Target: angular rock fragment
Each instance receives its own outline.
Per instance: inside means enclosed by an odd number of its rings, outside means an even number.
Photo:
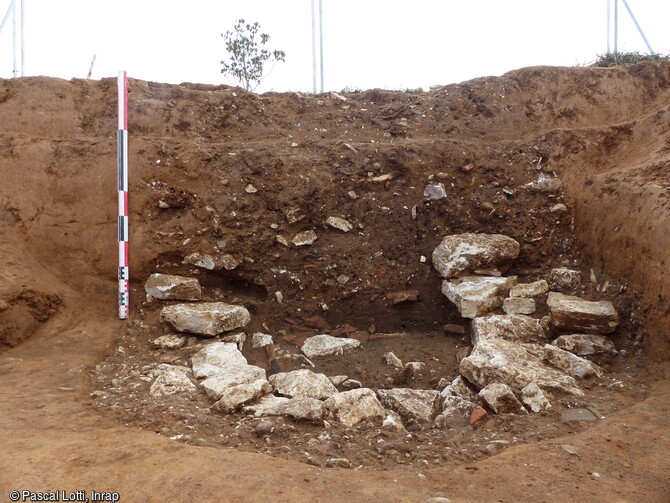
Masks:
[[[386,416],[382,423],[382,428],[394,431],[406,431],[402,422],[400,415],[393,411],[386,411]]]
[[[556,268],[551,270],[548,283],[552,290],[560,292],[575,292],[582,284],[581,272],[562,267],[564,268]]]
[[[262,333],[254,333],[252,336],[252,348],[260,348],[274,343],[273,337],[271,335]]]
[[[334,419],[348,427],[353,426],[364,420],[382,420],[385,416],[385,410],[377,398],[374,391],[368,388],[361,388],[339,393],[326,400],[325,405],[327,409]]]
[[[515,342],[538,343],[546,343],[546,336],[539,320],[523,315],[513,314],[515,315],[490,315],[474,319],[471,326],[471,338],[473,344],[477,344],[480,340],[489,339],[504,339]]]
[[[412,303],[417,301],[419,297],[419,290],[412,289],[403,291],[391,292],[386,294],[386,298],[390,306],[391,305],[395,305]]]
[[[159,348],[168,349],[178,349],[186,344],[186,338],[184,337],[173,334],[167,334],[154,339],[152,342],[153,345]]]
[[[397,368],[404,368],[404,365],[402,361],[392,352],[388,352],[383,355],[383,357],[384,361],[389,365],[393,366]]]
[[[310,337],[306,339],[301,348],[302,352],[309,358],[344,354],[360,347],[360,341],[354,339],[333,337],[333,336],[322,334]]]
[[[521,390],[521,400],[531,411],[536,413],[541,411],[550,409],[551,405],[538,385],[534,383],[530,383]]]
[[[247,365],[247,360],[234,343],[217,342],[209,344],[192,356],[191,361],[193,371],[196,378],[209,377],[224,371],[228,367],[236,365]]]
[[[483,388],[478,395],[495,413],[504,413],[527,414],[526,410],[508,385],[501,383],[491,383]]]
[[[443,428],[457,424],[466,424],[472,413],[479,405],[479,399],[476,392],[471,389],[462,376],[457,376],[451,383],[444,388],[440,394],[442,398],[441,413],[434,419],[434,426],[438,428]]]
[[[517,241],[507,236],[496,234],[483,234],[467,233],[465,234],[446,236],[433,252],[432,259],[434,266],[443,278],[452,278],[477,269],[498,268],[506,265],[519,255],[520,246]]]
[[[324,400],[339,392],[326,375],[313,372],[307,369],[301,369],[288,372],[279,373],[269,377],[269,380],[275,392],[281,395],[293,398],[312,398]]]
[[[545,352],[544,355],[545,359],[558,368],[560,368],[573,377],[582,378],[594,376],[601,377],[603,372],[597,365],[568,351],[563,350],[547,343],[544,347]]]
[[[187,375],[190,371],[187,367],[163,364],[157,366],[155,373],[156,377],[149,390],[150,395],[154,397],[160,397],[180,393],[191,393],[196,391],[196,387]]]
[[[525,349],[522,345],[502,339],[483,339],[478,342],[469,356],[463,359],[460,364],[460,372],[468,381],[481,388],[496,382],[507,384],[517,393],[527,385],[534,382],[543,389],[553,390],[564,393],[582,396],[583,392],[579,387],[575,379],[543,363],[542,356],[533,354]]]
[[[250,383],[237,385],[225,389],[220,398],[212,407],[224,413],[231,413],[243,405],[270,393],[271,388],[268,382],[264,378]]]
[[[293,224],[298,222],[304,219],[306,215],[299,206],[295,206],[284,210],[284,213],[288,223]]]
[[[321,401],[313,398],[293,398],[272,406],[267,407],[262,411],[262,415],[277,416],[286,416],[296,420],[302,420],[311,422],[317,424],[322,424],[327,411],[325,404]]]
[[[256,401],[243,407],[242,412],[246,414],[252,414],[257,417],[272,414],[266,414],[266,410],[272,410],[276,406],[289,401],[290,399],[283,397],[277,397],[271,394],[267,394]]]
[[[377,395],[380,401],[385,407],[395,411],[405,420],[412,419],[423,424],[432,422],[436,415],[440,412],[441,401],[440,392],[433,390],[417,390],[406,388],[395,388],[391,389],[381,389],[377,391]]]
[[[612,303],[608,301],[589,301],[552,292],[549,295],[547,303],[550,309],[551,325],[560,330],[601,334],[611,333],[616,329],[619,323],[619,317]]]
[[[445,199],[447,196],[445,186],[443,183],[437,183],[435,184],[430,184],[425,187],[423,195],[424,196],[424,200],[428,201]]]
[[[292,242],[295,246],[305,246],[312,245],[316,241],[318,237],[315,231],[311,230],[307,230],[297,234],[293,237]]]
[[[533,314],[536,310],[536,304],[534,299],[530,298],[521,298],[517,297],[515,298],[510,298],[504,299],[503,304],[503,311],[507,314],[511,315],[516,314],[528,315]]]
[[[228,254],[213,256],[205,253],[195,252],[184,257],[182,261],[183,264],[188,264],[208,270],[219,270],[223,269],[230,270],[234,269],[239,265],[239,261],[232,256]]]
[[[549,291],[549,286],[546,280],[542,279],[531,283],[522,284],[518,284],[511,288],[509,294],[509,298],[535,298],[547,294]]]
[[[331,216],[326,219],[326,224],[334,228],[342,231],[346,233],[352,230],[353,226],[350,222],[343,218]]]
[[[562,335],[555,339],[552,344],[563,350],[569,351],[579,356],[601,359],[605,360],[612,356],[616,355],[617,351],[613,343],[608,339],[602,336],[593,334],[571,334],[567,335]]]
[[[250,320],[250,315],[247,309],[242,306],[232,305],[220,302],[205,302],[197,304],[178,304],[164,307],[161,311],[161,320],[170,323],[176,331],[193,333],[201,335],[212,336],[247,325]]]
[[[240,333],[228,335],[221,338],[221,341],[224,342],[235,343],[240,351],[244,350],[243,349],[244,343],[246,340],[246,333],[240,331]]]
[[[504,297],[517,280],[516,276],[508,278],[480,276],[471,276],[442,281],[442,292],[452,302],[456,305],[462,317],[467,318],[475,318],[498,308],[502,305]]]
[[[230,388],[244,384],[251,384],[257,381],[266,379],[266,374],[265,370],[257,366],[251,365],[238,364],[219,368],[219,371],[215,374],[201,382],[201,385],[208,396],[214,400],[218,400],[227,393]]]
[[[155,273],[150,276],[145,284],[145,290],[147,294],[157,299],[166,300],[180,300],[193,301],[200,300],[201,296],[201,287],[198,279],[181,276]]]

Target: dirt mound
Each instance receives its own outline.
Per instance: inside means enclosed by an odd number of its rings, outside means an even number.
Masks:
[[[609,370],[622,383],[623,392],[596,386],[590,397],[600,410],[616,414],[647,395],[637,384],[646,376],[636,351],[644,347],[650,361],[667,361],[670,351],[668,328],[667,224],[670,212],[666,189],[670,112],[670,63],[646,63],[627,68],[597,69],[528,68],[497,78],[484,78],[419,95],[377,90],[345,95],[251,94],[237,88],[191,84],[174,86],[130,80],[131,293],[133,320],[124,334],[93,335],[95,353],[108,344],[115,350],[98,367],[88,391],[98,390],[93,402],[122,421],[183,439],[188,421],[188,441],[202,445],[227,445],[304,461],[347,456],[357,466],[384,468],[404,463],[411,467],[450,465],[490,456],[511,442],[549,439],[583,428],[558,424],[550,415],[537,420],[503,417],[445,440],[439,432],[413,432],[414,440],[385,436],[389,449],[362,448],[380,442],[374,428],[353,433],[334,429],[329,439],[308,444],[306,438],[321,431],[288,423],[269,444],[253,424],[240,427],[239,418],[209,415],[204,396],[195,403],[147,400],[142,378],[157,363],[186,363],[195,347],[174,351],[156,350],[149,342],[169,329],[158,322],[159,304],[146,301],[142,285],[152,272],[196,276],[204,287],[204,299],[244,304],[253,316],[247,331],[275,333],[284,349],[325,328],[309,326],[320,316],[330,329],[358,334],[371,351],[324,363],[323,370],[381,386],[396,377],[380,356],[391,349],[403,360],[425,360],[428,368],[408,382],[414,388],[438,387],[439,378],[453,379],[468,341],[442,331],[443,324],[468,325],[440,291],[441,279],[430,263],[431,252],[445,235],[473,232],[506,234],[522,245],[509,273],[525,283],[545,277],[552,268],[566,266],[581,271],[585,298],[613,300],[624,322],[612,338],[622,355]],[[58,323],[75,325],[91,311],[115,316],[116,242],[116,82],[25,78],[0,82],[0,114],[7,118],[0,126],[0,168],[10,182],[0,193],[0,227],[9,238],[4,244],[6,288],[1,291],[2,343],[13,346],[34,332],[50,333]],[[183,260],[192,253],[226,256],[228,267],[209,272]],[[293,240],[304,231],[313,231],[317,238],[311,245],[295,246]],[[332,216],[346,220],[352,229],[345,232],[327,223]],[[49,336],[32,340],[23,350],[48,345]],[[397,293],[409,291],[412,302],[393,303]],[[661,482],[647,479],[652,494],[662,494]],[[432,199],[429,186],[442,187],[445,198]],[[265,354],[251,352],[248,357],[262,364]],[[501,442],[490,443],[494,431]]]

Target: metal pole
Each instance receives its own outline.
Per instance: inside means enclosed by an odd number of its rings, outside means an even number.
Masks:
[[[616,55],[618,52],[618,0],[615,0],[614,7],[614,45],[615,61],[616,59]]]
[[[21,16],[20,14],[21,22],[21,76],[23,77],[25,74],[25,49],[24,51],[25,43],[24,30],[25,26],[24,19],[24,11],[25,13],[24,4],[24,0],[21,0]]]
[[[16,10],[17,9],[13,8],[12,13],[12,19],[13,31],[12,35],[13,41],[13,77],[16,78],[18,73],[17,64],[17,31],[16,14]]]
[[[324,91],[324,67],[323,44],[323,27],[322,4],[322,0],[319,0],[319,25],[320,47],[320,83],[321,93],[325,92]]]
[[[0,24],[0,33],[1,33],[10,15],[13,11],[15,0],[12,0],[4,17],[1,23]]]
[[[317,92],[317,81],[316,58],[316,37],[315,8],[315,0],[311,0],[311,10],[312,32],[312,46],[313,60],[312,64],[313,74],[313,93],[316,94]]]
[[[610,54],[610,40],[611,36],[610,31],[611,24],[610,13],[610,5],[611,1],[607,0],[607,54]]]
[[[626,0],[623,0],[624,6],[625,6],[635,25],[643,39],[648,49],[651,54],[655,54],[642,30],[633,13]]]

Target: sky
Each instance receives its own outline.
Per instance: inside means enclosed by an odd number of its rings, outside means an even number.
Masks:
[[[607,51],[607,0],[403,0],[323,0],[324,91],[363,88],[406,89],[456,83],[482,76],[499,75],[517,68],[536,65],[569,66],[588,64]],[[235,81],[221,73],[221,60],[227,57],[222,33],[231,29],[238,18],[260,22],[262,32],[271,35],[267,48],[286,51],[286,62],[266,66],[266,76],[257,91],[313,91],[311,0],[24,0],[24,74],[70,78],[86,78],[94,54],[93,79],[116,76],[123,69],[131,78],[170,83],[192,82],[237,85]],[[670,0],[627,0],[654,51],[670,53]],[[619,51],[648,51],[624,6],[623,0],[619,0]],[[13,76],[12,15],[0,35],[0,79]],[[20,0],[16,0],[17,12],[17,40],[21,40]],[[7,11],[12,0],[0,0],[0,21]],[[613,18],[615,0],[610,0]]]

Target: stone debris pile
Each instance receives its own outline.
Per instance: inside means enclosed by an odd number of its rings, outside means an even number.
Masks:
[[[584,393],[579,384],[580,379],[602,377],[604,370],[586,357],[605,359],[616,354],[615,346],[603,336],[616,330],[620,317],[610,301],[591,301],[563,293],[575,293],[581,285],[581,273],[565,268],[553,269],[547,278],[520,285],[516,276],[503,277],[502,273],[519,254],[520,244],[508,236],[480,234],[462,234],[444,238],[433,253],[433,265],[443,278],[442,292],[456,307],[463,318],[471,319],[470,330],[472,350],[460,363],[460,372],[464,380],[456,381],[442,391],[443,409],[438,421],[443,424],[447,418],[471,413],[482,402],[495,413],[504,412],[522,414],[542,411],[551,407],[550,398],[567,394],[581,397]],[[541,318],[531,317],[543,303],[549,314]],[[495,314],[502,307],[504,314]]]
[[[334,421],[348,428],[367,421],[398,431],[408,428],[443,428],[466,421],[474,422],[490,413],[529,414],[551,409],[553,400],[562,396],[584,396],[580,380],[602,377],[604,370],[599,364],[617,354],[614,345],[604,336],[616,330],[620,319],[611,301],[591,301],[574,296],[581,284],[580,272],[562,268],[552,270],[548,277],[520,284],[516,275],[504,276],[520,253],[520,243],[506,235],[470,233],[445,237],[432,254],[434,267],[443,278],[441,292],[454,304],[463,318],[470,320],[471,351],[460,358],[459,375],[441,390],[401,387],[407,380],[394,381],[397,387],[375,390],[344,375],[331,376],[312,370],[318,358],[338,356],[362,349],[359,339],[320,334],[303,338],[300,355],[287,352],[275,344],[273,334],[250,333],[251,347],[265,351],[269,359],[268,369],[249,364],[242,352],[247,333],[229,333],[246,326],[252,319],[246,307],[218,302],[200,302],[202,292],[198,279],[153,273],[144,286],[149,299],[189,301],[163,306],[159,319],[178,332],[218,338],[191,356],[191,367],[159,365],[150,392],[154,398],[176,393],[195,393],[195,380],[213,403],[212,408],[223,413],[239,412],[258,418],[276,416],[323,425]],[[193,253],[184,262],[212,270],[235,267],[228,259]],[[424,365],[420,362],[403,363],[392,351],[382,355],[387,366],[402,370],[401,374],[415,372]],[[153,341],[156,347],[177,348],[186,344],[183,336],[168,334]],[[398,292],[388,296],[390,305],[420,296],[418,292]],[[315,241],[317,235],[309,230],[293,239],[296,247]],[[330,217],[327,224],[346,233],[352,229],[345,219]],[[330,331],[326,321],[317,317],[309,320],[319,330]],[[299,212],[288,212],[288,220],[300,218]],[[281,362],[290,361],[293,369],[282,368]]]

